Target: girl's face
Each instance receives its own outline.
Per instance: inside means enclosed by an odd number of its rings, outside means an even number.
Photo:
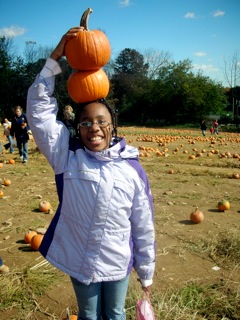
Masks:
[[[15,112],[15,113],[18,117],[21,116],[22,113],[20,109],[16,109]]]
[[[65,111],[72,112],[73,111],[71,107],[70,106],[66,106],[64,109]]]
[[[108,148],[112,137],[113,128],[111,115],[105,105],[97,102],[93,102],[85,106],[80,116],[79,123],[83,126],[79,125],[80,135],[83,143],[90,151],[98,152]],[[87,122],[89,122],[91,126],[89,127],[85,127]]]

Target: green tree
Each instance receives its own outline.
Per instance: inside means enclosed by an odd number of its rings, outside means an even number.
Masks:
[[[20,105],[25,107],[26,97],[26,89],[24,81],[26,74],[26,70],[22,57],[16,56],[12,49],[12,45],[13,43],[12,39],[4,37],[0,37],[0,84],[1,82],[0,91],[0,112],[1,116],[5,116],[12,117],[12,108],[16,105]]]
[[[144,63],[144,56],[137,51],[133,49],[126,48],[122,51],[116,59],[113,65],[114,73],[111,79],[111,84],[113,89],[114,95],[115,100],[117,101],[116,105],[123,117],[129,120],[129,111],[134,102],[134,98],[141,90],[143,84],[147,79],[148,68],[148,64]]]
[[[200,72],[196,75],[191,71],[192,67],[190,60],[185,60],[178,63],[173,62],[160,68],[158,76],[156,80],[151,80],[145,83],[144,90],[136,101],[139,107],[135,106],[135,113],[138,108],[141,115],[141,123],[171,124],[184,123],[196,123],[203,117],[205,117],[211,113],[220,114],[226,106],[226,99],[223,88],[207,77],[202,76]]]

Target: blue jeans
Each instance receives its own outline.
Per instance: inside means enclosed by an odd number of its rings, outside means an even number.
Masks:
[[[124,309],[129,280],[129,275],[123,279],[118,281],[114,281],[93,283],[86,285],[80,282],[73,278],[71,279],[73,286],[77,299],[79,311],[78,316],[78,320],[84,319],[95,320],[126,320],[126,315]]]
[[[20,157],[23,157],[23,160],[28,160],[28,141],[29,140],[20,138],[16,139],[17,141],[17,149],[18,147]]]
[[[12,148],[13,139],[11,135],[8,135],[7,137],[9,142],[6,144],[4,146],[6,150],[9,148],[10,148],[10,153],[13,153],[14,151],[13,146]]]

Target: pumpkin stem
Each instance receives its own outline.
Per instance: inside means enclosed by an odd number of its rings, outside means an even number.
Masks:
[[[66,310],[67,320],[70,320],[70,315],[69,308],[66,308]]]
[[[80,25],[82,28],[83,26],[85,30],[88,31],[88,21],[89,17],[92,12],[92,9],[90,8],[88,8],[83,14],[80,21]]]

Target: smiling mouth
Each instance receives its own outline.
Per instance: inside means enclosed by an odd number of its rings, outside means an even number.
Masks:
[[[89,140],[94,142],[95,141],[99,141],[103,140],[103,138],[98,136],[99,137],[95,137],[89,138]]]

